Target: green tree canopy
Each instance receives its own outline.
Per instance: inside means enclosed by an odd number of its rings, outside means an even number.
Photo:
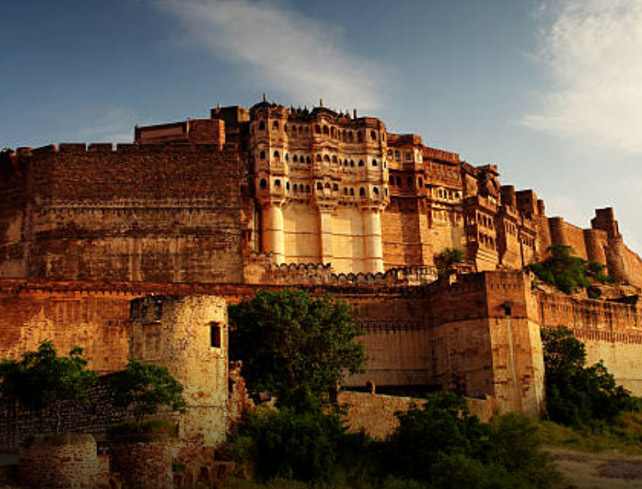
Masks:
[[[59,357],[51,341],[43,341],[37,350],[25,353],[20,361],[12,360],[5,360],[0,363],[0,391],[3,397],[14,400],[29,410],[40,412],[46,408],[53,408],[58,416],[57,431],[61,428],[60,401],[86,401],[91,387],[95,384],[97,377],[94,372],[87,370],[87,362],[83,357],[83,350],[77,346],[71,350],[68,357]]]
[[[269,392],[277,396],[283,403],[287,399],[292,399],[295,392],[304,389],[317,397],[337,385],[344,372],[357,373],[364,363],[364,350],[356,337],[362,333],[353,319],[348,304],[325,297],[311,297],[308,293],[298,290],[285,290],[276,292],[259,291],[255,298],[230,307],[229,311],[232,327],[230,334],[230,353],[233,360],[242,360],[242,373],[248,385],[248,389],[255,397],[262,392]]]
[[[545,381],[548,417],[552,420],[567,425],[591,425],[598,421],[611,421],[621,412],[634,407],[633,401],[628,391],[621,386],[617,385],[614,378],[601,361],[589,367],[585,367],[586,353],[584,344],[576,338],[571,330],[565,327],[541,329],[542,338],[544,349]]]
[[[126,369],[113,375],[109,379],[109,386],[113,399],[114,405],[125,408],[131,408],[140,426],[144,416],[156,414],[161,406],[165,406],[179,412],[185,408],[185,402],[182,395],[184,387],[169,372],[165,367],[150,364],[146,364],[136,361],[130,361]]]

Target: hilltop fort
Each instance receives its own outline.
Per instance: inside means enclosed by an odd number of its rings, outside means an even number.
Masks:
[[[455,388],[502,411],[541,412],[543,400],[542,326],[567,325],[586,343],[590,362],[603,359],[620,383],[642,395],[642,306],[636,300],[642,281],[642,260],[626,246],[612,208],[598,209],[588,228],[579,228],[558,217],[547,217],[545,203],[533,191],[500,184],[497,165],[474,166],[455,153],[427,146],[419,135],[390,133],[381,119],[333,111],[321,104],[311,110],[287,107],[263,100],[249,109],[236,106],[211,109],[210,117],[136,128],[132,144],[61,144],[6,153],[0,169],[0,355],[17,357],[48,337],[63,351],[77,344],[84,347],[93,368],[105,373],[121,369],[131,357],[169,364],[197,399],[206,390],[224,419],[234,408],[224,400],[233,398],[228,378],[225,305],[253,295],[258,288],[303,287],[315,293],[327,292],[352,304],[363,327],[368,360],[366,372],[346,379],[347,386]],[[599,301],[580,294],[566,295],[535,285],[525,266],[545,258],[551,245],[570,245],[577,256],[601,264],[617,282]],[[437,280],[435,256],[450,248],[461,249],[465,257],[458,274]],[[161,306],[140,311],[137,300],[144,296],[169,297],[157,303],[180,304],[181,314],[168,323]],[[190,323],[205,332],[201,335],[179,325]],[[198,358],[213,362],[208,369],[198,369]],[[209,300],[215,317],[207,318]],[[164,331],[178,335],[170,342]]]

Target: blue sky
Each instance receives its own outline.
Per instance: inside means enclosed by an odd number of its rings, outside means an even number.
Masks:
[[[54,142],[130,141],[134,125],[205,116],[212,105],[254,104],[265,91],[269,98],[288,105],[315,105],[321,97],[326,105],[381,117],[392,131],[421,133],[426,144],[458,152],[473,164],[499,163],[503,182],[534,189],[546,200],[548,215],[562,215],[574,223],[586,227],[595,207],[614,206],[629,245],[642,249],[642,0],[537,0],[387,1],[365,0],[315,2],[287,0],[56,0],[6,2],[0,21],[0,146],[37,146]]]

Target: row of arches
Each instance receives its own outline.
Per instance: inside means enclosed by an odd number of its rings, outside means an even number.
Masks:
[[[337,192],[339,191],[339,186],[336,182],[331,185],[328,181],[324,184],[321,182],[316,182],[316,188],[319,192],[325,189]],[[293,193],[311,193],[311,188],[309,184],[301,184],[293,183],[292,187]],[[343,194],[347,196],[355,196],[355,190],[351,187],[343,187]],[[260,189],[265,190],[267,189],[267,180],[264,178],[260,180],[259,185]],[[378,186],[373,186],[372,192],[376,199],[381,193]],[[365,198],[367,194],[365,187],[359,187],[359,196]],[[281,188],[282,184],[280,179],[275,179],[274,184],[275,188]],[[286,182],[286,191],[290,191],[290,182]],[[388,189],[384,187],[384,195],[388,196]]]
[[[314,134],[319,135],[325,135],[343,142],[350,143],[357,142],[362,144],[365,140],[367,131],[363,130],[355,131],[353,130],[339,129],[334,126],[329,126],[326,124],[314,124]],[[285,124],[283,126],[284,131],[292,136],[305,136],[310,135],[310,128],[306,125]],[[372,129],[368,133],[371,142],[379,142],[379,131]],[[273,120],[271,124],[271,129],[277,131],[281,129],[281,124],[279,120]],[[266,131],[267,125],[265,120],[259,120],[258,127],[258,131]],[[382,142],[385,141],[385,133],[381,135]]]
[[[338,164],[338,165],[354,167],[356,163],[351,159],[346,159],[342,160],[335,155],[322,154],[318,154],[314,157],[316,162],[322,162]],[[292,163],[302,163],[311,164],[312,161],[310,156],[299,155],[295,154],[292,158]],[[263,161],[267,158],[266,151],[263,150],[259,152],[259,159]],[[281,155],[279,151],[275,150],[272,156],[277,161],[281,159]],[[378,167],[379,163],[377,159],[371,159],[371,166]],[[361,167],[365,166],[364,160],[359,160],[357,166]],[[285,153],[284,158],[286,162],[290,161],[289,153]],[[386,168],[386,164],[384,160],[383,167]]]

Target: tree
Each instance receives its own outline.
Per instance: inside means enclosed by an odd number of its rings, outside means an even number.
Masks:
[[[230,307],[229,311],[232,327],[230,337],[230,354],[233,359],[242,361],[242,373],[247,383],[248,389],[256,398],[262,392],[269,392],[276,395],[282,403],[294,398],[297,391],[304,390],[318,397],[337,385],[345,372],[357,373],[364,363],[364,348],[356,339],[362,333],[353,319],[348,304],[325,297],[314,298],[304,291],[296,290],[285,290],[276,292],[259,291],[255,298]]]
[[[136,419],[137,425],[141,427],[144,416],[156,414],[161,406],[166,406],[175,411],[182,411],[185,407],[185,402],[182,395],[184,387],[169,372],[166,368],[151,364],[146,364],[136,361],[130,361],[125,369],[111,376],[108,383],[114,405],[123,408],[131,408]]]
[[[68,357],[59,357],[51,341],[45,341],[39,345],[38,350],[25,353],[20,361],[12,360],[5,360],[0,363],[0,391],[5,398],[12,399],[28,409],[42,415],[44,409],[49,408],[53,409],[57,418],[56,427],[56,432],[60,433],[62,426],[62,416],[63,406],[62,401],[75,401],[84,402],[88,400],[90,388],[96,383],[97,377],[95,373],[86,369],[87,362],[83,357],[83,350],[75,346],[70,352]]]
[[[547,415],[551,420],[567,425],[591,425],[598,421],[611,421],[622,411],[633,408],[633,401],[628,391],[621,386],[617,385],[614,378],[601,361],[590,367],[585,367],[586,353],[584,344],[576,338],[571,330],[565,327],[541,329],[544,351],[545,383],[547,402]]]
[[[452,269],[454,264],[462,263],[464,260],[464,254],[462,250],[454,248],[445,248],[442,252],[438,254],[434,257],[434,261],[438,271],[438,275],[441,276],[447,275]]]

